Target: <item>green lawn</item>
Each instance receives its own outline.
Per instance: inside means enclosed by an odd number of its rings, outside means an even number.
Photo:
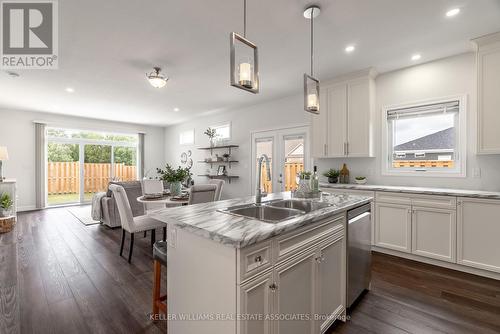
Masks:
[[[60,194],[48,195],[48,205],[57,205],[73,203],[78,203],[80,198],[79,199],[79,194],[74,193],[76,194]],[[92,197],[93,197],[94,193],[85,193],[84,196],[84,201],[91,201]]]

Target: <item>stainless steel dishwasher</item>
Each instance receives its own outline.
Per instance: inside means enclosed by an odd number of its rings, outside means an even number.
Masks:
[[[367,204],[360,207],[348,211],[347,238],[347,308],[350,308],[353,304],[364,291],[369,289],[371,277],[371,204]]]

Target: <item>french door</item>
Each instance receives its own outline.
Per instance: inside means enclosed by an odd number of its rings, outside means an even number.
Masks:
[[[267,172],[264,165],[261,171],[260,178],[263,191],[269,193],[295,190],[297,186],[297,173],[301,171],[310,169],[309,134],[309,127],[294,127],[281,129],[257,132],[252,134],[252,171],[251,175],[252,185],[252,194],[255,193],[257,178],[257,166],[258,160],[264,153],[269,157],[271,166],[271,181],[268,180]]]

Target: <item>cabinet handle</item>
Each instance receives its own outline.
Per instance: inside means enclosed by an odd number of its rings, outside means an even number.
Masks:
[[[327,156],[328,155],[327,148],[327,144],[324,144],[324,156]]]
[[[346,155],[349,155],[349,144],[350,143],[346,142]]]
[[[277,284],[276,283],[272,283],[269,287],[272,292],[275,292],[278,288]]]
[[[256,256],[254,260],[256,262],[260,262],[261,264],[262,260],[262,258],[259,254],[259,256]]]

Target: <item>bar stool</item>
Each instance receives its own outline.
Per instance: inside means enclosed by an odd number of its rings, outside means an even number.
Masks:
[[[166,241],[156,241],[153,247],[154,269],[153,296],[153,315],[158,315],[160,310],[163,314],[167,314],[167,295],[161,296],[161,265],[167,266],[167,250],[168,246]]]

